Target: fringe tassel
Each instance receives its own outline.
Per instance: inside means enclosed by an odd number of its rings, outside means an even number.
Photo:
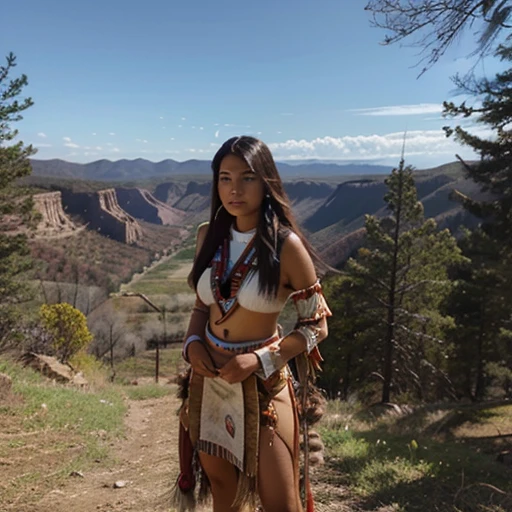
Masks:
[[[175,508],[177,512],[195,512],[198,505],[205,505],[210,501],[211,493],[210,483],[206,475],[199,464],[197,450],[195,450],[193,459],[194,477],[194,486],[189,489],[184,491],[180,486],[180,476],[176,481],[171,492],[171,506]]]
[[[239,472],[238,484],[235,499],[232,506],[235,508],[240,508],[241,512],[247,508],[251,511],[255,511],[258,503],[257,480],[256,476],[248,476],[243,473]]]
[[[199,476],[199,488],[197,498],[197,503],[202,504],[208,502],[211,496],[211,492],[210,483],[204,471],[201,471],[201,473]]]
[[[177,512],[193,512],[196,508],[196,500],[195,496],[194,489],[192,489],[187,492],[183,492],[180,488],[177,480],[172,490],[171,499],[171,506],[176,509]]]
[[[260,426],[260,415],[259,398],[257,386],[257,376],[251,375],[242,383],[244,392],[245,426],[244,450],[245,458],[245,462],[244,473],[249,477],[256,477],[258,469],[259,434]]]
[[[191,442],[195,446],[199,437],[200,427],[200,423],[201,407],[203,391],[203,377],[192,371],[189,387],[189,433]]]

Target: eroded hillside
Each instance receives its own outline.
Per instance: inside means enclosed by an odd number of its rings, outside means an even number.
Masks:
[[[77,229],[77,227],[65,213],[62,206],[62,201],[61,192],[58,191],[54,192],[33,195],[34,206],[41,216],[36,232],[37,236],[49,237],[56,236],[62,236],[74,234]]]
[[[62,189],[62,198],[65,212],[74,215],[79,215],[88,227],[101,234],[128,244],[139,243],[142,235],[140,223],[144,221],[156,228],[166,225],[180,226],[191,232],[194,225],[209,218],[212,187],[211,180],[191,179],[183,178],[158,182],[148,188],[128,186],[89,191],[82,185],[74,189]],[[352,179],[347,176],[340,176],[335,179],[326,178],[285,181],[284,186],[296,217],[317,249],[322,252],[330,263],[340,265],[363,241],[364,218],[366,214],[386,216],[384,197],[386,193],[385,175]],[[441,228],[448,227],[454,232],[462,225],[470,225],[473,221],[457,202],[452,201],[453,190],[457,189],[473,197],[478,191],[478,187],[464,179],[460,166],[453,164],[436,169],[414,172],[419,199],[423,202],[426,216],[435,218]],[[53,182],[51,187],[58,188]]]
[[[119,205],[125,212],[138,219],[142,219],[150,223],[168,225],[181,225],[186,214],[182,211],[156,199],[148,190],[137,188],[116,188],[115,191]]]
[[[65,211],[71,214],[78,215],[88,224],[88,228],[98,231],[101,234],[118,241],[129,244],[133,244],[140,240],[142,236],[142,231],[138,222],[130,215],[120,207],[114,189],[107,189],[92,193],[75,193],[68,190],[62,191],[62,199]]]

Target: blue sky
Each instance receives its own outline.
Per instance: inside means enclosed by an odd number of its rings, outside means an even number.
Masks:
[[[193,158],[210,159],[223,140],[237,134],[252,134],[267,142],[278,160],[315,158],[395,164],[401,151],[404,130],[408,130],[406,151],[409,163],[422,167],[453,161],[455,152],[471,158],[471,152],[446,139],[440,127],[448,123],[440,117],[442,100],[454,98],[450,76],[468,69],[470,63],[465,57],[473,47],[464,39],[428,72],[419,78],[418,48],[380,46],[384,31],[371,27],[364,0],[263,0],[248,2],[225,0],[145,0],[94,0],[71,3],[60,0],[15,0],[2,8],[2,15],[10,22],[2,24],[0,51],[3,56],[12,50],[18,57],[17,73],[27,73],[30,82],[26,91],[36,103],[18,124],[21,139],[38,147],[37,159],[60,158],[81,163],[99,159],[144,158],[154,161],[170,158],[181,161]],[[496,62],[485,61],[476,71],[500,69]]]

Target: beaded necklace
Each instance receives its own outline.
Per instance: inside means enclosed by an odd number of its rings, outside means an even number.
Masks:
[[[211,287],[214,298],[222,313],[222,317],[214,323],[218,325],[227,319],[236,309],[238,305],[237,295],[242,284],[252,267],[256,265],[256,250],[254,242],[254,237],[247,244],[244,250],[229,272],[226,272],[229,260],[229,249],[230,241],[227,237],[218,249],[212,261],[211,278]]]

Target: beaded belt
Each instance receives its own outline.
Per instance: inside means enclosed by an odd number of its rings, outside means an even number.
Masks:
[[[228,342],[217,337],[212,333],[208,323],[205,330],[206,336],[206,340],[213,345],[219,348],[235,353],[248,353],[280,339],[278,333],[276,333],[269,338],[251,341],[237,342]]]

